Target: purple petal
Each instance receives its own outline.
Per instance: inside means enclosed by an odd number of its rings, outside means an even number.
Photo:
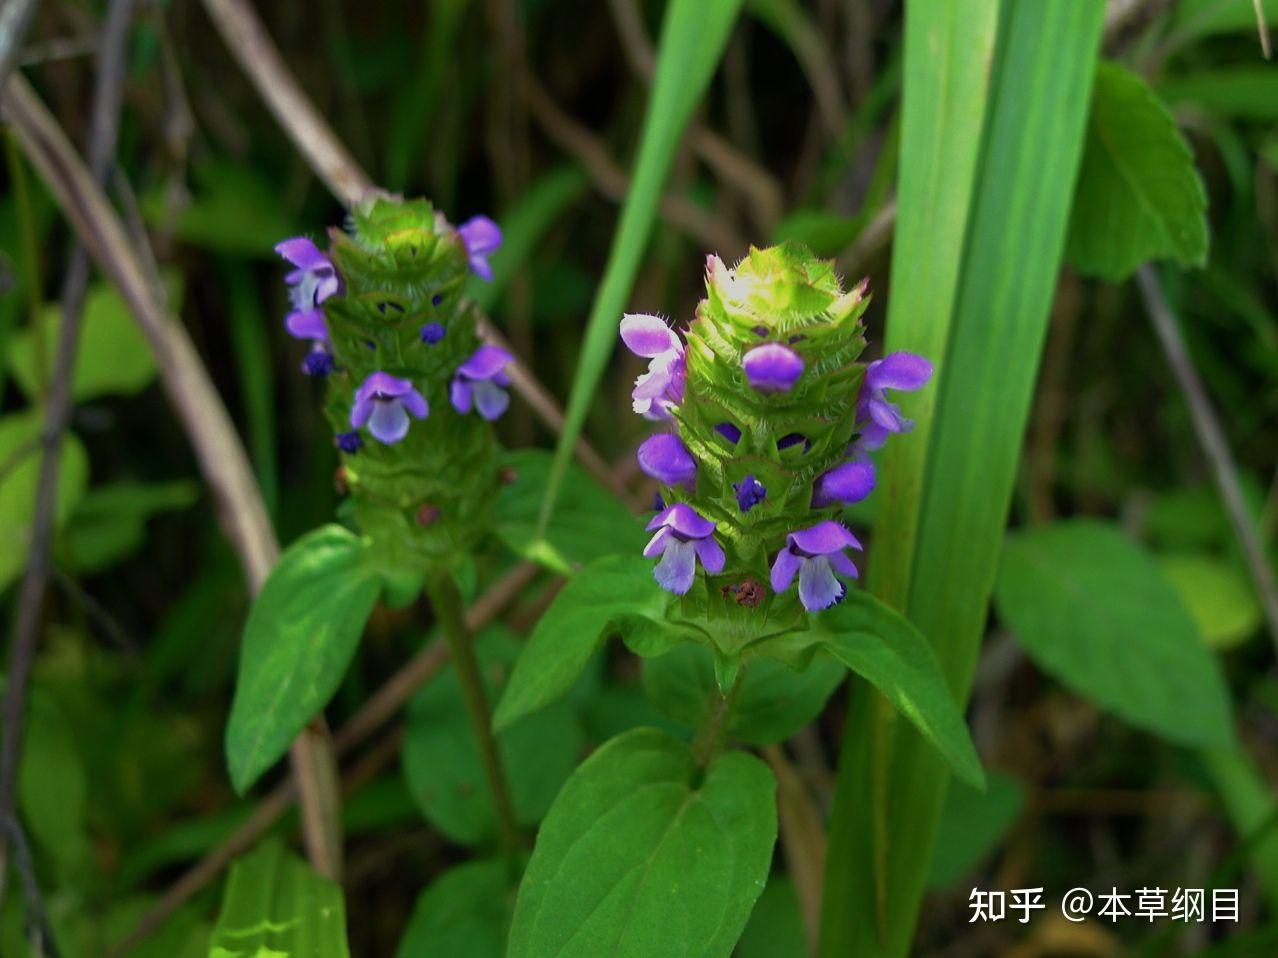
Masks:
[[[757,390],[765,392],[788,392],[803,373],[804,363],[797,353],[785,346],[775,343],[768,343],[749,350],[743,360],[743,367],[750,385]]]
[[[472,383],[460,377],[455,377],[450,386],[450,403],[457,412],[464,415],[470,413],[472,406],[472,396],[474,387]]]
[[[788,589],[804,561],[787,547],[779,552],[771,569],[771,584],[774,592],[781,593]]]
[[[302,310],[296,310],[289,313],[285,321],[286,329],[294,338],[327,341],[328,333],[323,311],[317,308]]]
[[[667,527],[663,525],[656,532],[645,547],[642,554],[646,557],[651,558],[663,553],[667,542],[673,535],[672,531]]]
[[[895,404],[882,399],[874,398],[867,405],[871,420],[886,431],[896,433],[907,431],[912,426],[912,422],[901,417],[899,409]]]
[[[733,487],[739,507],[742,512],[748,512],[767,498],[767,489],[752,475],[747,475],[741,482],[733,484]]]
[[[808,439],[803,435],[798,433],[790,433],[777,440],[776,447],[778,451],[782,451],[796,445],[803,443],[806,447],[811,444]]]
[[[853,578],[859,578],[859,572],[855,564],[852,559],[842,552],[832,553],[825,557],[830,563],[833,569],[838,573]]]
[[[646,358],[653,358],[665,352],[683,349],[679,339],[660,317],[646,314],[625,314],[620,325],[620,334],[626,346],[636,355]]]
[[[473,273],[485,281],[490,282],[494,279],[494,273],[486,255],[478,254],[473,254],[468,257],[468,263],[470,268]]]
[[[363,444],[363,440],[358,431],[340,432],[335,438],[336,444],[341,451],[349,455],[358,452]]]
[[[418,419],[424,419],[428,417],[429,413],[429,407],[427,401],[423,395],[414,388],[405,394],[401,400],[407,411],[414,417]]]
[[[410,420],[402,402],[395,400],[374,400],[374,408],[368,423],[369,430],[374,437],[384,444],[395,444],[402,440],[408,432]]]
[[[874,464],[866,460],[855,460],[844,463],[822,475],[815,484],[812,504],[814,508],[822,508],[836,502],[855,503],[863,500],[868,497],[875,487],[876,477]]]
[[[716,523],[701,516],[690,506],[684,503],[674,503],[652,519],[647,526],[648,531],[660,528],[669,528],[687,540],[704,538],[712,534],[716,527]]]
[[[667,485],[675,485],[683,483],[692,483],[696,474],[696,462],[678,437],[669,433],[662,433],[650,437],[640,445],[637,455],[639,466],[644,473]]]
[[[487,216],[476,215],[457,228],[468,253],[472,256],[492,253],[498,249],[502,242],[502,233],[497,224]],[[491,278],[491,272],[487,278]]]
[[[367,377],[356,393],[356,400],[377,396],[392,398],[403,396],[413,390],[412,384],[409,380],[400,378],[382,371],[376,371]]]
[[[369,396],[360,396],[358,391],[350,415],[350,425],[355,429],[359,429],[366,424],[373,412],[374,400]]]
[[[909,391],[920,389],[928,382],[933,372],[932,364],[924,357],[907,352],[896,352],[870,363],[865,373],[865,385],[871,389],[893,389]]]
[[[474,388],[474,401],[477,409],[482,418],[491,422],[499,418],[507,408],[510,400],[508,394],[494,382],[489,379],[475,383]]]
[[[440,322],[430,322],[421,327],[420,332],[421,340],[429,345],[434,345],[441,341],[444,337],[446,332],[445,328]]]
[[[861,427],[861,432],[855,444],[857,450],[863,452],[871,452],[879,449],[885,444],[890,432],[877,424],[871,422]]]
[[[308,237],[297,237],[283,241],[275,246],[275,252],[302,271],[311,272],[331,265],[328,259]]]
[[[741,435],[741,431],[737,426],[730,422],[723,422],[717,424],[714,428],[722,436],[735,445],[740,441]]]
[[[805,561],[799,573],[799,593],[801,602],[808,611],[820,611],[837,603],[843,596],[845,588],[835,576],[826,557],[818,556]]]
[[[654,577],[659,585],[671,592],[680,595],[687,593],[693,584],[695,573],[695,555],[692,543],[671,539],[665,549],[661,560],[654,569]]]
[[[484,344],[458,369],[457,374],[470,380],[484,380],[492,378],[496,375],[514,360],[513,354],[495,345]]]
[[[787,538],[788,543],[810,556],[818,556],[836,552],[849,547],[860,549],[861,545],[854,535],[840,523],[830,520],[825,520],[807,528],[791,533]]]
[[[712,536],[694,540],[694,549],[697,556],[706,572],[712,574],[717,574],[722,571],[726,561],[724,551]]]

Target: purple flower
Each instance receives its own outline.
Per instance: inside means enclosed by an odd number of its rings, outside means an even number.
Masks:
[[[410,423],[409,416],[424,420],[430,412],[427,400],[415,389],[410,381],[378,371],[369,375],[356,391],[350,417],[350,424],[355,429],[361,429],[366,423],[373,437],[385,444],[393,444],[402,440],[407,433]]]
[[[683,503],[676,503],[665,509],[648,524],[647,529],[657,531],[643,551],[645,557],[663,556],[654,569],[654,577],[661,586],[674,594],[683,595],[691,588],[695,575],[695,567],[698,559],[706,572],[713,574],[722,571],[725,561],[724,551],[712,537],[717,524],[700,516],[689,506]]]
[[[789,392],[804,371],[804,363],[797,353],[786,346],[776,343],[769,343],[750,349],[743,357],[743,366],[750,386],[761,392]]]
[[[898,406],[887,400],[885,393],[887,389],[910,391],[922,388],[929,380],[933,371],[931,363],[923,357],[906,352],[896,352],[870,363],[867,368],[857,406],[857,418],[861,433],[857,445],[863,451],[872,451],[882,447],[889,434],[907,432],[912,428],[914,422],[903,417]]]
[[[632,393],[633,411],[651,420],[673,419],[669,409],[683,401],[686,369],[683,343],[660,317],[644,314],[625,314],[620,325],[620,334],[627,347],[638,356],[650,359],[648,371],[637,379]]]
[[[742,512],[748,512],[767,498],[767,491],[765,486],[757,480],[754,475],[747,475],[742,481],[733,485],[739,507]]]
[[[331,260],[308,238],[298,237],[280,242],[274,250],[296,268],[285,277],[290,287],[290,298],[296,311],[310,311],[321,305],[324,301],[340,291],[341,281]]]
[[[446,331],[444,326],[438,322],[430,322],[421,327],[420,332],[420,336],[421,340],[429,345],[435,345],[443,339]]]
[[[348,454],[353,454],[359,451],[363,444],[363,439],[358,431],[340,432],[335,438],[336,444],[341,451]]]
[[[741,440],[741,430],[734,424],[730,422],[720,422],[714,428],[718,433],[734,445],[736,445]]]
[[[473,405],[484,419],[493,421],[500,417],[509,405],[509,396],[504,389],[510,385],[510,380],[504,368],[514,361],[513,355],[498,346],[484,344],[457,370],[450,387],[450,401],[456,411],[462,414],[469,414]]]
[[[778,594],[787,590],[798,573],[800,599],[805,609],[814,612],[830,607],[843,599],[846,587],[835,577],[835,573],[854,578],[858,575],[856,567],[844,553],[847,548],[861,549],[861,545],[851,532],[837,522],[826,520],[787,536],[786,547],[777,555],[771,570],[771,587]]]
[[[483,280],[490,282],[493,278],[493,272],[487,257],[499,248],[502,242],[502,232],[494,221],[487,216],[479,215],[468,220],[457,229],[464,244],[468,258],[470,269]]]
[[[812,508],[821,508],[838,503],[852,504],[863,500],[868,497],[875,488],[876,474],[874,465],[866,458],[859,458],[843,463],[819,477],[814,485],[812,504]]]
[[[334,357],[328,350],[325,343],[321,341],[316,341],[304,359],[301,368],[305,375],[317,377],[326,377],[334,370]]]
[[[673,486],[682,484],[690,487],[694,483],[696,472],[696,462],[682,441],[674,434],[662,433],[651,436],[640,445],[637,454],[638,464],[644,473],[664,484]]]

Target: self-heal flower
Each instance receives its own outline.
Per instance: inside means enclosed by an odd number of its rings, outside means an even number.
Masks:
[[[304,359],[301,367],[304,374],[315,377],[326,377],[334,370],[334,356],[329,352],[325,343],[316,341]]]
[[[484,419],[493,421],[500,417],[509,405],[509,396],[505,390],[511,383],[505,369],[514,359],[512,354],[494,345],[487,344],[482,346],[457,370],[450,387],[450,401],[456,411],[464,415],[469,413],[473,405]]]
[[[660,317],[644,314],[625,314],[620,325],[620,334],[627,347],[638,356],[650,359],[648,371],[637,379],[632,394],[634,412],[652,420],[672,419],[670,408],[683,402],[686,371],[686,363],[683,343]]]
[[[374,438],[387,445],[397,443],[405,437],[410,425],[410,415],[417,419],[425,419],[430,412],[427,401],[411,382],[378,370],[369,375],[356,391],[350,417],[350,424],[355,430],[367,425]]]
[[[864,451],[872,451],[882,447],[889,434],[908,432],[913,426],[913,422],[902,416],[898,406],[886,398],[886,389],[912,391],[922,388],[929,380],[933,371],[931,363],[923,357],[906,352],[896,352],[868,364],[857,406],[857,418],[861,433],[857,446]]]
[[[847,588],[835,577],[835,573],[854,578],[858,575],[855,565],[843,552],[848,548],[861,549],[861,545],[851,532],[837,522],[826,520],[787,536],[785,548],[777,555],[771,570],[771,582],[774,592],[779,594],[788,590],[797,574],[799,579],[799,597],[804,608],[812,613],[836,605],[843,597]]]
[[[641,470],[647,475],[666,485],[693,485],[696,473],[696,462],[682,441],[674,434],[662,433],[651,436],[642,443],[637,451],[637,459]]]
[[[748,512],[767,498],[767,488],[757,480],[754,475],[747,475],[741,482],[732,484],[739,507],[742,512]]]
[[[290,297],[295,310],[303,312],[313,310],[341,290],[341,281],[331,260],[307,237],[296,237],[280,242],[274,250],[296,268],[285,277],[290,287]]]
[[[852,504],[866,499],[875,488],[876,480],[875,466],[868,459],[859,458],[844,463],[825,473],[817,479],[813,489],[812,508],[821,508],[838,503]]]
[[[446,331],[444,326],[438,322],[431,322],[422,326],[420,330],[420,337],[422,341],[429,345],[435,345],[443,339]]]
[[[804,371],[804,363],[798,354],[788,347],[777,343],[768,343],[750,349],[743,358],[742,364],[751,388],[763,392],[787,392],[792,388]]]
[[[335,438],[336,444],[341,451],[348,454],[353,454],[359,451],[363,444],[363,438],[357,430],[338,433]]]
[[[649,558],[660,555],[661,559],[654,569],[654,576],[659,585],[678,596],[688,592],[694,581],[696,564],[698,560],[707,573],[714,574],[722,571],[725,561],[723,548],[712,538],[717,524],[700,516],[688,504],[676,503],[665,509],[648,524],[647,529],[656,532],[642,553]]]
[[[471,270],[484,281],[493,280],[493,272],[488,257],[498,249],[502,242],[502,233],[497,224],[487,216],[479,215],[468,220],[457,229],[464,244]]]

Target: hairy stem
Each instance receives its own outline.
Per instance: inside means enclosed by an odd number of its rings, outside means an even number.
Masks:
[[[491,714],[479,667],[474,652],[473,634],[465,620],[463,599],[450,572],[445,569],[432,571],[427,577],[425,589],[448,646],[458,677],[496,814],[500,842],[505,851],[513,856],[521,841],[504,766],[492,728]]]

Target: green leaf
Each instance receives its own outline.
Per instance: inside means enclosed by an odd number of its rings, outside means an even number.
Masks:
[[[564,475],[580,436],[587,413],[618,338],[618,325],[655,221],[664,185],[692,111],[699,106],[736,20],[742,0],[673,0],[667,5],[657,52],[655,75],[631,182],[600,285],[589,315],[553,465],[540,512],[540,525],[547,529]]]
[[[455,671],[447,666],[421,690],[409,705],[407,733],[403,748],[403,767],[410,791],[425,817],[452,841],[475,846],[497,836],[497,823],[482,764]],[[584,735],[573,708],[566,700],[508,727],[497,738],[518,822],[529,827],[537,826],[573,769],[584,747]],[[478,638],[475,648],[490,702],[502,688],[521,646],[503,630],[490,630]]]
[[[1139,76],[1116,64],[1104,62],[1097,66],[1085,143],[1074,199],[1066,255],[1078,271],[1118,283],[1149,259],[1171,258],[1185,265],[1203,266],[1207,256],[1206,194],[1193,163],[1193,154],[1166,108]]]
[[[792,212],[776,225],[773,232],[773,242],[778,244],[790,241],[797,241],[809,247],[816,256],[833,257],[843,252],[861,233],[868,217],[862,212],[850,217],[818,209],[813,210],[801,209]]]
[[[72,384],[73,399],[80,402],[109,395],[135,395],[147,387],[155,378],[157,369],[150,347],[121,297],[112,287],[97,283],[89,289],[85,301]],[[14,337],[11,349],[10,364],[16,381],[28,398],[37,395],[36,343],[34,330],[30,326]],[[41,318],[40,331],[43,336],[47,378],[51,375],[62,316],[61,306],[55,303],[46,307]]]
[[[1170,20],[1168,44],[1174,41],[1177,47],[1188,41],[1216,34],[1239,32],[1245,32],[1256,35],[1258,23],[1255,0],[1179,0],[1174,6]],[[1278,11],[1269,0],[1265,0],[1262,5],[1267,23],[1278,26]]]
[[[1159,562],[1163,575],[1176,589],[1185,608],[1190,614],[1200,635],[1210,648],[1222,650],[1239,646],[1261,626],[1263,614],[1250,579],[1237,565],[1207,553],[1187,553],[1160,555]]]
[[[774,873],[769,879],[767,885],[754,908],[734,954],[735,958],[778,958],[807,954],[807,945],[794,884],[788,875]]]
[[[311,871],[304,862],[286,851],[281,841],[273,840],[237,860],[231,866],[209,954],[213,958],[349,958],[342,893],[339,885]]]
[[[189,479],[163,483],[120,482],[91,488],[77,506],[66,527],[62,543],[69,565],[82,572],[100,572],[132,554],[143,544],[146,520],[157,513],[186,509],[198,499],[199,485]]]
[[[727,738],[759,746],[783,742],[816,718],[847,673],[843,665],[828,656],[819,656],[801,673],[772,658],[751,659],[741,670],[732,711],[726,723]],[[643,685],[646,693],[663,715],[690,728],[701,728],[712,702],[718,699],[713,656],[707,647],[686,642],[661,655],[643,660]]]
[[[1271,67],[1230,67],[1207,70],[1165,80],[1159,86],[1159,92],[1167,102],[1175,106],[1192,106],[1212,116],[1241,120],[1272,121],[1278,118],[1278,76]]]
[[[294,216],[288,210],[284,193],[251,164],[219,159],[195,167],[191,203],[179,211],[176,220],[176,233],[184,241],[198,247],[227,254],[260,257],[271,256],[275,243],[299,231]],[[169,197],[162,191],[145,196],[143,209],[148,221],[168,223],[172,219]]]
[[[476,860],[453,868],[437,879],[418,897],[410,920],[396,951],[396,958],[504,958],[507,933],[513,904],[509,870],[504,861]]]
[[[241,794],[286,751],[297,734],[325,706],[337,688],[355,652],[366,621],[377,598],[381,581],[364,560],[366,542],[345,529],[331,523],[302,537],[284,552],[253,604],[244,631],[236,689],[226,732],[226,758],[235,790]]]
[[[0,532],[0,590],[4,589],[20,575],[26,564],[41,461],[39,446],[41,420],[37,412],[29,411],[0,418]],[[83,495],[87,484],[88,462],[83,446],[74,434],[67,432],[62,438],[55,512],[55,528],[61,527]]]
[[[849,590],[843,602],[819,615],[813,628],[822,646],[854,672],[871,682],[918,730],[939,751],[956,775],[977,789],[985,788],[985,778],[978,755],[929,642],[910,622],[886,604],[862,590]]]
[[[18,801],[24,824],[33,840],[50,855],[65,880],[83,871],[90,848],[87,821],[89,785],[84,762],[73,726],[58,704],[35,689],[31,697],[18,778]]]
[[[993,770],[988,776],[988,784],[985,793],[977,792],[958,783],[951,783],[948,788],[933,853],[928,882],[930,887],[941,888],[952,884],[977,867],[1012,827],[1019,816],[1025,800],[1025,787],[1016,777]]]
[[[728,958],[767,877],[776,835],[775,782],[763,762],[740,751],[720,755],[702,772],[687,745],[656,729],[640,729],[608,742],[584,762],[565,786],[543,824],[520,889],[510,937],[508,958],[684,958]]]
[[[994,591],[998,613],[1037,664],[1070,688],[1140,727],[1182,745],[1229,748],[1234,743],[1229,696],[1218,665],[1199,638],[1194,623],[1151,557],[1112,526],[1097,521],[1077,520],[1058,523],[1009,536]]]
[[[642,631],[642,640],[659,645],[672,630],[665,625],[664,616],[669,597],[653,580],[651,562],[639,555],[616,555],[597,560],[572,579],[540,618],[519,660],[494,714],[494,727],[499,730],[509,727],[519,719],[544,707],[567,692],[584,670],[595,650],[614,632],[621,632],[630,644],[637,644],[635,633]]]
[[[623,552],[641,553],[647,538],[640,521],[613,495],[605,490],[578,465],[570,464],[561,487],[553,525],[547,529],[545,541],[537,538],[538,513],[547,485],[553,457],[541,450],[529,449],[505,453],[503,465],[514,472],[514,480],[500,488],[495,509],[496,532],[515,553],[542,563],[563,574],[571,574],[573,566],[580,566],[602,557]]]

